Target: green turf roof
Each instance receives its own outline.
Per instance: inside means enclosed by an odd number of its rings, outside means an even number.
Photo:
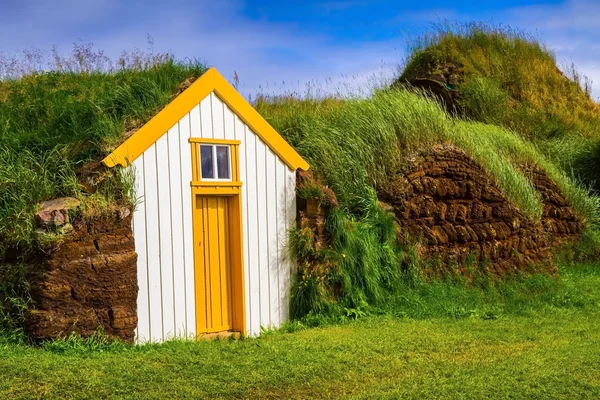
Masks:
[[[94,214],[125,200],[125,192],[131,191],[126,178],[117,173],[112,174],[95,194],[84,193],[77,180],[77,171],[86,163],[99,161],[123,140],[129,131],[140,127],[171,101],[174,96],[192,79],[199,77],[206,69],[202,64],[180,63],[170,60],[145,69],[110,72],[72,73],[47,72],[28,75],[21,78],[0,81],[0,263],[6,250],[15,247],[20,249],[19,254],[35,247],[37,241],[34,234],[33,213],[38,202],[61,196],[72,196],[82,199],[84,211]]]

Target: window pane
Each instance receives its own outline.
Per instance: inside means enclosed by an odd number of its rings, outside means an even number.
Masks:
[[[213,157],[212,146],[208,145],[200,145],[201,153],[201,177],[207,179],[214,179],[213,161]]]
[[[218,179],[231,179],[230,172],[230,168],[229,146],[217,146],[216,149],[217,155],[217,159]]]

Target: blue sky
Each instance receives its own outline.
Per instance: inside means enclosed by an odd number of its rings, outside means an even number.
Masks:
[[[550,1],[509,0],[493,2],[479,1],[387,1],[383,0],[315,1],[297,1],[173,0],[169,1],[67,0],[44,1],[40,0],[0,0],[0,53],[11,55],[20,50],[33,47],[48,50],[54,45],[64,52],[70,51],[73,42],[90,42],[115,58],[121,51],[136,47],[146,51],[149,47],[147,37],[153,37],[155,52],[170,51],[178,57],[198,58],[217,68],[231,81],[235,70],[240,80],[240,90],[248,97],[260,92],[273,93],[284,91],[304,92],[310,90],[332,91],[374,83],[392,77],[403,59],[407,39],[427,29],[430,23],[446,19],[450,21],[480,21],[505,24],[530,31],[541,37],[556,54],[560,65],[573,63],[594,81],[594,97],[600,96],[600,2],[588,0]]]

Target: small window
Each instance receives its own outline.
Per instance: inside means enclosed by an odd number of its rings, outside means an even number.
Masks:
[[[200,145],[201,177],[206,180],[231,180],[231,160],[230,149],[228,145]]]
[[[230,167],[229,169],[230,164],[229,147],[227,146],[216,146],[217,162],[217,171],[218,179],[231,179],[230,172]]]
[[[214,179],[213,156],[213,146],[205,145],[200,145],[201,153],[201,170],[202,174],[201,175],[203,179]]]

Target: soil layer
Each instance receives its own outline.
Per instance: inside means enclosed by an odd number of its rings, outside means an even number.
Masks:
[[[63,242],[55,249],[38,261],[45,272],[32,281],[32,295],[35,307],[30,313],[26,326],[29,336],[35,339],[54,339],[74,332],[83,336],[89,336],[100,329],[108,336],[130,342],[134,340],[134,331],[137,325],[137,260],[131,226],[131,215],[123,219],[115,218],[107,218],[86,222],[81,221],[74,223],[74,231],[65,237]]]
[[[397,174],[378,191],[379,199],[388,204],[395,215],[404,239],[408,236],[424,241],[423,252],[430,258],[438,260],[445,266],[451,265],[464,266],[470,262],[495,273],[514,272],[532,267],[553,269],[549,249],[581,233],[582,225],[554,183],[539,169],[524,166],[524,170],[540,193],[544,204],[542,221],[534,221],[520,213],[508,200],[497,185],[481,167],[460,150],[450,146],[438,146],[427,153],[416,156],[408,172]]]

